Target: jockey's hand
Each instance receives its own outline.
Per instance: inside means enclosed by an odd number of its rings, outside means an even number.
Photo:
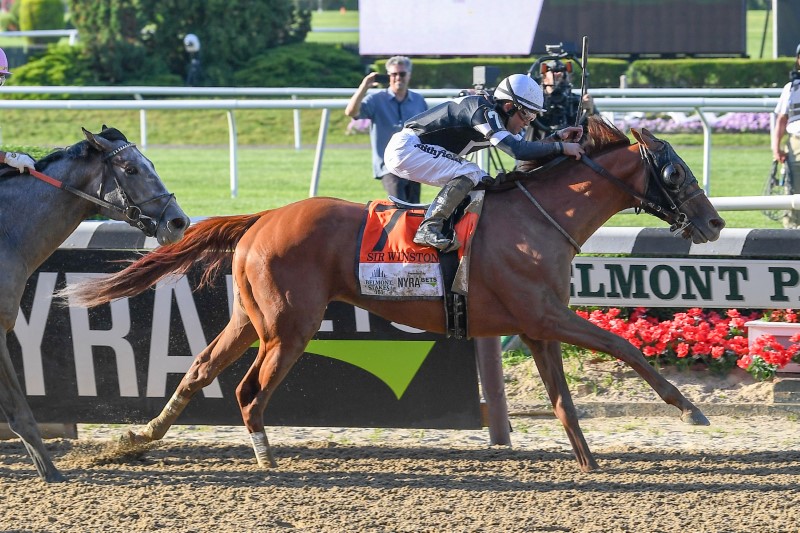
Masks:
[[[556,134],[557,140],[564,142],[571,142],[576,143],[582,138],[583,134],[583,128],[579,126],[571,126],[557,131]]]
[[[10,152],[6,152],[5,155],[4,162],[8,165],[18,169],[20,173],[25,172],[25,168],[35,168],[35,161],[29,156],[25,154]]]
[[[562,154],[568,156],[573,157],[578,161],[585,152],[583,148],[580,144],[576,143],[562,143]]]

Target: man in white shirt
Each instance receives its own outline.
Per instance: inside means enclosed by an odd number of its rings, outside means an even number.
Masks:
[[[787,194],[797,193],[800,189],[795,183],[800,179],[800,45],[797,46],[795,68],[791,74],[791,81],[785,85],[775,109],[776,119],[771,138],[771,146],[773,154],[773,159],[787,165],[787,175],[792,178],[787,180]],[[800,228],[800,211],[787,211],[783,218],[783,225],[787,228]],[[785,146],[783,142],[783,137],[788,134]]]

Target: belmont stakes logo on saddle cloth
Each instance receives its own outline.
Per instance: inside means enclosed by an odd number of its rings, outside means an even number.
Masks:
[[[439,253],[436,249],[414,243],[413,238],[424,217],[425,209],[400,207],[390,200],[379,200],[368,203],[364,223],[359,237],[360,243],[356,275],[359,282],[362,296],[384,299],[437,299],[444,297],[443,275],[439,260]],[[470,202],[456,222],[455,231],[461,246],[457,251],[459,264],[452,290],[461,294],[466,294],[471,240],[475,232],[483,203],[484,191],[473,191],[470,196]]]

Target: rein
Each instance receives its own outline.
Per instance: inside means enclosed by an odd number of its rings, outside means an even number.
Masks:
[[[155,235],[157,224],[152,218],[142,214],[141,206],[130,203],[126,194],[116,178],[114,180],[123,202],[123,206],[118,206],[99,197],[88,194],[57,179],[47,175],[32,168],[28,167],[30,175],[50,185],[68,192],[109,210],[118,212],[127,220],[129,224],[136,227],[150,237]],[[127,143],[106,154],[103,159],[106,161],[126,148],[136,145],[133,143]],[[140,203],[144,205],[167,196],[174,198],[174,194],[166,193]],[[170,202],[167,202],[159,218],[164,214]]]
[[[516,181],[516,185],[539,210],[545,217],[572,245],[576,249],[577,253],[581,253],[581,247],[557,221],[551,217],[543,207],[521,183],[520,181]]]
[[[656,182],[662,194],[670,202],[668,210],[650,200],[644,195],[639,193],[626,183],[584,154],[580,160],[593,171],[606,179],[618,188],[638,201],[637,213],[641,210],[660,217],[670,223],[670,231],[679,232],[686,228],[690,223],[687,216],[679,209],[687,202],[702,192],[702,189],[697,191],[677,205],[658,178],[656,167],[658,166],[655,155],[640,143],[639,148],[641,157],[647,168],[650,178],[648,184],[652,181]],[[577,253],[581,253],[581,247],[569,234],[544,208],[522,184],[516,179],[515,184],[529,200],[545,217],[571,244],[576,249]],[[544,165],[530,171],[529,173],[540,172],[551,168],[565,160],[567,156],[561,156]],[[666,169],[673,164],[670,160],[663,168]]]

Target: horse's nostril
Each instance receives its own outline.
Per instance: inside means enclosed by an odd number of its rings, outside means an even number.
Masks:
[[[169,229],[176,230],[184,230],[189,224],[189,220],[184,217],[177,217],[169,221],[167,225]]]
[[[186,219],[182,217],[177,217],[179,218],[174,218],[170,221],[169,225],[176,229],[184,229],[188,224],[188,223]]]

